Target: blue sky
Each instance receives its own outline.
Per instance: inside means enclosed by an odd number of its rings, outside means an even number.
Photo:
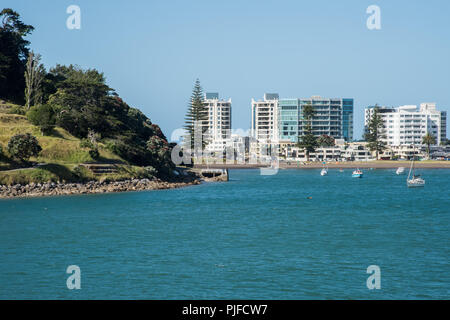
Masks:
[[[36,29],[29,38],[33,50],[42,54],[46,67],[62,64],[76,64],[84,68],[93,67],[104,72],[108,82],[129,104],[142,110],[170,136],[172,130],[181,127],[194,81],[199,77],[205,91],[218,91],[223,98],[231,97],[233,102],[233,128],[249,129],[250,125],[250,98],[261,98],[265,92],[277,92],[284,98],[312,96],[355,98],[354,118],[355,138],[361,138],[364,106],[376,104],[392,106],[425,102],[436,102],[439,109],[450,111],[450,21],[447,16],[450,11],[450,1],[363,0],[269,1],[240,0],[214,1],[176,1],[40,0],[2,0],[2,7],[10,7],[19,12],[26,23],[33,25]],[[66,29],[66,8],[73,4],[81,7],[81,30]],[[368,31],[366,8],[373,3],[381,8],[381,30]]]

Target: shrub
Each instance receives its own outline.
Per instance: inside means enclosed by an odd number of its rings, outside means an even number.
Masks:
[[[88,169],[82,166],[76,165],[73,170],[73,174],[76,176],[79,181],[85,181],[93,179],[94,177],[91,171]]]
[[[16,105],[13,105],[7,112],[8,114],[12,114],[25,115],[26,113],[26,111],[24,107]]]
[[[144,168],[145,172],[150,176],[156,176],[158,172],[155,168],[151,166],[148,166]]]
[[[112,140],[108,140],[110,141],[106,141],[105,144],[106,149],[113,153],[118,154],[119,154],[119,151],[114,141]]]
[[[55,112],[51,105],[46,104],[44,105],[31,107],[29,111],[26,113],[27,117],[32,124],[39,126],[43,134],[50,134],[53,129],[55,125],[56,121]]]
[[[80,148],[85,148],[94,149],[94,146],[92,142],[88,139],[85,138],[80,140]]]
[[[90,151],[89,149],[89,154],[93,160],[95,160],[99,159],[100,155],[98,149],[91,149]]]
[[[15,135],[9,140],[8,147],[8,151],[11,157],[18,159],[22,161],[27,160],[32,156],[37,156],[42,149],[35,137],[28,133],[24,134],[19,134]]]

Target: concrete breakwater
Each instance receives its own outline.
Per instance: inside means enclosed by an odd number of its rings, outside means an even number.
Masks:
[[[53,182],[43,183],[32,183],[24,185],[17,184],[8,186],[4,185],[0,185],[0,198],[32,197],[43,196],[69,195],[76,194],[87,194],[104,193],[121,192],[134,191],[153,190],[178,188],[186,186],[200,184],[201,180],[197,177],[190,177],[179,181],[164,181],[157,179],[137,179],[118,181],[105,182],[96,181],[92,181],[85,183],[57,183]]]

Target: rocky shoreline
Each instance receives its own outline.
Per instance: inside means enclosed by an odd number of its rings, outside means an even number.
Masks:
[[[48,196],[67,195],[109,193],[135,191],[154,190],[180,188],[187,186],[200,184],[202,180],[196,176],[178,181],[165,181],[157,179],[137,179],[118,181],[104,182],[96,181],[92,181],[85,183],[57,183],[53,182],[43,183],[32,183],[25,185],[18,184],[9,186],[4,185],[0,185],[0,199]]]

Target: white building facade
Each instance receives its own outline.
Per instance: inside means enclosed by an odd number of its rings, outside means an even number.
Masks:
[[[406,105],[395,108],[389,107],[378,107],[379,113],[384,123],[384,130],[383,135],[385,136],[384,140],[387,145],[396,146],[404,145],[421,144],[423,136],[428,132],[434,136],[438,145],[446,138],[446,111],[437,111],[435,103],[421,103],[419,108],[415,105]],[[376,106],[365,107],[365,128],[367,128]]]
[[[251,107],[252,117],[251,129],[251,134],[258,142],[266,144],[276,143],[278,140],[278,102],[279,98],[278,94],[265,93],[263,100],[257,100],[252,99]]]
[[[203,123],[205,127],[208,131],[204,138],[207,141],[206,150],[214,152],[220,152],[224,150],[231,137],[231,131],[232,103],[231,99],[225,100],[219,98],[219,93],[205,93],[205,99],[204,101],[205,105],[208,109],[208,120]]]

